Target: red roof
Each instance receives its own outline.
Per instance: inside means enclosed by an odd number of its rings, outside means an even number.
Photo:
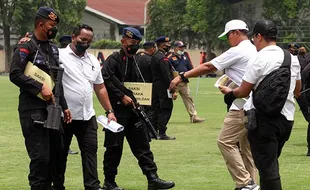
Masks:
[[[98,11],[107,15],[123,22],[127,25],[144,25],[144,10],[145,4],[148,0],[87,0],[87,6]]]

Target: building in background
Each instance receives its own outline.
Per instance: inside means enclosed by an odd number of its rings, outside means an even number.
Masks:
[[[95,40],[102,39],[109,39],[119,41],[121,38],[123,28],[130,26],[136,27],[140,31],[143,36],[144,34],[145,23],[146,13],[146,7],[148,0],[104,0],[104,2],[100,0],[87,0],[87,5],[83,14],[82,23],[86,23],[94,28]]]

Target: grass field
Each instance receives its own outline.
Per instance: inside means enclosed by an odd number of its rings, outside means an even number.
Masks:
[[[195,95],[196,85],[197,80],[191,80],[191,89],[194,100],[199,116],[207,118],[206,122],[201,124],[190,124],[188,115],[185,109],[180,97],[174,103],[174,108],[172,117],[168,125],[168,135],[176,136],[177,140],[173,141],[152,141],[151,145],[158,168],[158,173],[161,178],[175,181],[176,185],[175,190],[234,190],[234,184],[228,172],[223,159],[216,144],[216,139],[222,124],[225,113],[225,106],[223,102],[223,97],[213,85],[216,79],[204,78],[200,80],[199,94]],[[0,76],[0,141],[0,190],[20,190],[29,189],[27,180],[29,159],[24,144],[24,139],[22,135],[17,112],[18,92],[18,88],[9,82],[8,76]],[[282,178],[283,190],[310,190],[310,157],[306,157],[306,121],[303,119],[300,111],[297,111],[295,119],[295,124],[290,139],[285,146],[280,161],[280,170]],[[147,182],[145,176],[143,176],[135,158],[131,153],[126,142],[122,159],[117,180],[118,185],[128,190],[143,190],[147,189]],[[83,190],[83,182],[80,155],[69,155],[66,177],[66,189],[71,190]],[[99,135],[98,164],[98,170],[100,181],[103,182],[103,175],[102,164],[104,148],[103,149],[104,134],[101,129],[97,131]],[[103,114],[104,112],[95,99],[95,108],[97,114]],[[74,138],[71,148],[74,150],[78,150],[76,141]]]

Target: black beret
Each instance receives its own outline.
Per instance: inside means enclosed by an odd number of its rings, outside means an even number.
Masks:
[[[133,39],[139,40],[140,41],[142,40],[142,36],[138,29],[131,27],[127,27],[123,29],[123,37],[127,37]]]
[[[71,44],[72,38],[71,40],[71,35],[65,35],[61,37],[60,37],[59,41],[60,43],[65,42],[70,42]]]
[[[45,18],[50,20],[55,21],[56,21],[58,24],[60,20],[58,15],[57,14],[52,8],[44,6],[45,7],[40,7],[37,12],[37,16],[38,15]]]
[[[152,41],[148,41],[144,43],[143,46],[144,49],[147,48],[155,47],[155,43]]]
[[[161,36],[155,40],[156,43],[165,42],[171,42],[171,39],[167,36]]]

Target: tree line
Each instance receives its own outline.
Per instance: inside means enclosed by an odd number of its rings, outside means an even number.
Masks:
[[[251,30],[255,22],[253,13],[245,10],[242,18],[236,14],[233,4],[234,0],[150,0],[147,5],[147,19],[146,40],[153,40],[162,35],[166,35],[174,39],[182,40],[187,43],[190,48],[200,48],[205,50],[210,54],[212,49],[217,48],[225,49],[228,46],[227,42],[222,42],[216,38],[224,29],[225,23],[232,19],[242,19],[248,23]],[[65,34],[71,34],[73,26],[81,22],[82,15],[87,3],[85,0],[0,0],[0,29],[2,29],[4,37],[4,43],[6,70],[7,72],[12,55],[12,49],[10,39],[10,34],[16,34],[21,37],[28,31],[32,31],[34,27],[34,19],[37,9],[41,6],[49,6],[59,13],[61,21],[58,27],[59,31],[56,39]],[[263,0],[261,18],[272,19],[279,27],[279,44],[294,41],[305,43],[310,40],[310,8],[310,0]],[[252,1],[246,0],[240,2],[251,3],[257,4],[258,1]]]
[[[258,1],[251,1],[247,0],[238,2],[244,3],[242,10],[242,16],[235,11],[233,3],[237,1],[229,0],[150,0],[148,6],[148,22],[146,36],[148,40],[155,39],[159,36],[163,35],[167,35],[173,39],[183,40],[191,47],[201,48],[206,50],[209,55],[212,49],[217,48],[223,49],[228,46],[226,42],[222,42],[216,38],[220,33],[224,31],[224,27],[226,22],[232,19],[243,19],[248,25],[251,30],[254,26],[255,22],[259,19],[266,18],[274,21],[279,27],[279,44],[283,44],[288,42],[297,41],[303,43],[309,41],[310,37],[310,0],[262,0],[262,11],[258,18],[254,18],[255,11],[246,10],[249,4],[253,5],[253,9],[257,9]]]
[[[12,54],[11,39],[10,40],[11,34],[15,34],[19,36],[24,36],[26,32],[33,31],[34,27],[34,19],[37,11],[39,7],[44,6],[52,7],[59,15],[61,21],[58,26],[58,33],[57,38],[65,34],[72,34],[72,26],[73,26],[79,23],[86,5],[86,0],[0,0],[0,28],[3,32],[4,40],[5,62],[5,71],[8,72],[9,68],[9,64],[11,61]]]

